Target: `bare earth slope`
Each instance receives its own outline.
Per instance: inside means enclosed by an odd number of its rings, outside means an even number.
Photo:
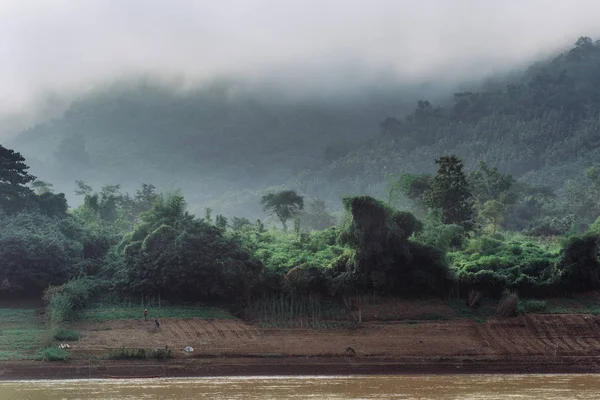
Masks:
[[[101,322],[86,320],[78,322],[69,327],[80,332],[83,338],[71,344],[72,359],[68,362],[10,361],[0,362],[0,379],[47,378],[82,378],[112,376],[177,376],[326,374],[456,373],[483,373],[600,372],[600,316],[585,314],[574,306],[572,314],[532,314],[515,318],[482,320],[473,315],[464,318],[442,301],[427,301],[413,304],[399,301],[384,303],[375,307],[365,307],[363,315],[365,322],[357,326],[331,329],[267,328],[257,324],[234,319],[160,318],[160,329],[155,329],[153,320],[147,322],[137,319],[112,320]],[[163,349],[167,347],[172,350],[173,360],[111,360],[109,354],[120,349]],[[194,352],[188,355],[184,350],[185,346],[193,346]]]
[[[155,328],[153,322],[133,321],[114,321],[79,324],[76,328],[83,334],[83,338],[72,346],[74,358],[91,354],[106,354],[109,349],[120,348],[171,348],[177,358],[187,356],[183,351],[184,346],[192,346],[195,350],[192,357],[222,356],[259,357],[327,357],[346,356],[349,346],[355,351],[357,358],[386,358],[390,359],[407,358],[465,357],[507,358],[537,356],[549,357],[568,356],[600,356],[600,316],[572,315],[532,315],[509,319],[492,319],[482,323],[472,320],[393,322],[367,322],[356,328],[324,329],[262,329],[237,320],[162,319],[160,329]]]

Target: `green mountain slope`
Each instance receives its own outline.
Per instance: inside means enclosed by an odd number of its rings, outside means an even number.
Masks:
[[[71,104],[62,117],[33,127],[21,133],[7,145],[23,152],[37,177],[54,183],[57,188],[71,193],[75,180],[83,180],[95,186],[120,183],[127,188],[137,187],[141,182],[151,182],[164,189],[182,188],[192,202],[211,202],[228,191],[253,190],[274,184],[285,184],[299,170],[320,165],[377,134],[377,121],[390,112],[397,110],[409,110],[416,96],[408,96],[405,91],[373,90],[360,98],[315,101],[278,99],[274,94],[247,91],[232,82],[220,82],[192,91],[182,92],[154,83],[136,83],[92,93]]]
[[[28,129],[7,144],[26,155],[34,174],[69,193],[78,178],[96,186],[120,182],[129,190],[143,182],[154,183],[162,189],[182,188],[194,211],[210,205],[217,212],[253,217],[261,213],[258,202],[261,193],[269,187],[287,186],[338,205],[340,197],[350,194],[368,194],[383,197],[390,177],[405,172],[433,172],[435,158],[443,154],[455,153],[464,160],[467,169],[472,168],[481,160],[528,183],[553,187],[559,194],[566,191],[565,182],[570,179],[581,180],[585,169],[600,162],[600,43],[581,37],[573,48],[549,60],[539,62],[508,81],[485,90],[456,93],[451,101],[434,106],[435,99],[417,102],[417,109],[409,112],[420,88],[366,89],[361,96],[318,101],[279,99],[273,92],[257,93],[230,82],[220,82],[192,91],[180,93],[160,85],[143,83],[114,87],[88,95],[71,105],[61,118]]]
[[[374,183],[387,181],[389,175],[401,172],[430,172],[434,169],[433,159],[443,154],[454,153],[463,159],[467,167],[472,168],[481,160],[532,184],[549,186],[560,190],[568,179],[579,178],[585,169],[600,162],[600,44],[588,38],[580,38],[572,49],[550,60],[533,65],[520,76],[497,90],[455,93],[452,103],[436,107],[430,101],[419,101],[416,109],[404,118],[389,117],[381,121],[381,136],[323,168],[303,174],[306,187],[318,193],[319,182],[335,181],[338,194],[348,190],[347,185],[353,186],[353,191],[376,191],[382,189]]]

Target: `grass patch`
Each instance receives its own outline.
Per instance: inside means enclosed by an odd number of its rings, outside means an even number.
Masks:
[[[523,315],[537,313],[545,313],[547,306],[547,302],[538,300],[522,300],[518,302],[517,311],[517,315]]]
[[[545,313],[552,314],[585,314],[600,315],[600,304],[598,300],[592,297],[579,297],[581,298],[576,298],[564,299],[566,298],[550,299],[546,300],[547,305]]]
[[[13,308],[0,308],[0,361],[15,360],[22,360],[35,359],[37,356],[37,352],[42,343],[48,343],[48,333],[42,321],[38,316],[35,309]]]
[[[81,335],[78,331],[61,328],[55,331],[53,336],[55,340],[62,341],[75,341],[79,340]]]
[[[35,309],[4,308],[3,308],[0,308],[0,326],[4,329],[13,327],[18,328],[24,328],[36,326],[36,327],[41,325],[41,322],[36,313]]]
[[[250,313],[257,317],[259,325],[265,327],[294,328],[292,327],[309,328],[336,328],[352,326],[356,324],[350,317],[344,306],[338,302],[330,300],[315,299],[307,300],[298,299],[293,297],[280,296],[256,299],[250,307]]]
[[[118,360],[146,359],[155,359],[159,360],[173,357],[170,349],[158,349],[128,348],[124,348],[114,349],[109,353],[108,357],[109,359]]]
[[[479,318],[477,319],[487,318],[493,316],[496,308],[496,302],[490,299],[485,298],[480,302],[480,306],[475,309],[468,307],[464,299],[458,298],[455,298],[448,300],[447,304],[452,308],[456,315],[456,318],[462,319],[466,319]]]
[[[70,357],[70,353],[66,350],[55,347],[51,347],[44,349],[40,350],[38,353],[37,359],[43,361],[67,361]]]
[[[165,318],[172,318],[191,319],[195,318],[208,319],[235,319],[230,313],[222,309],[213,307],[162,307],[160,308],[148,308],[148,319],[151,320]],[[102,322],[111,320],[128,319],[143,319],[143,310],[138,307],[110,306],[100,306],[80,311],[78,314],[79,319]]]

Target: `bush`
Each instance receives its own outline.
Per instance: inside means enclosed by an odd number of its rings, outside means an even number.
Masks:
[[[64,329],[60,328],[62,329],[57,329],[54,333],[53,338],[59,341],[75,341],[79,340],[80,336],[81,336],[79,332],[73,330],[65,329]]]
[[[556,284],[557,274],[555,266],[559,259],[557,247],[553,244],[535,243],[530,241],[514,240],[501,241],[484,237],[470,240],[464,251],[447,254],[463,293],[471,289],[484,291],[487,295],[498,296],[505,290],[517,291],[521,296],[536,297],[556,293]]]
[[[369,196],[344,198],[344,204],[347,214],[345,221],[341,228],[339,238],[340,243],[354,250],[353,263],[345,263],[345,268],[341,269],[334,267],[339,274],[334,279],[334,287],[339,283],[343,283],[344,290],[360,290],[374,292],[381,294],[441,294],[447,286],[449,272],[442,251],[427,245],[410,241],[410,237],[421,229],[421,225],[412,214],[396,211]],[[340,265],[339,261],[334,261],[335,265]]]
[[[155,349],[150,353],[149,358],[161,360],[162,359],[172,358],[171,352],[171,349]]]
[[[67,320],[71,317],[72,309],[72,304],[69,296],[63,293],[57,293],[51,296],[49,304],[50,313],[50,321],[52,325],[57,325]]]
[[[75,310],[83,309],[89,305],[93,296],[99,287],[97,283],[88,278],[78,278],[59,286],[50,286],[44,293],[44,300],[48,302],[48,306],[50,313],[50,319],[53,324],[58,324],[73,318]]]
[[[504,297],[499,303],[497,307],[496,311],[494,315],[497,317],[513,317],[517,315],[517,308],[519,301],[518,297],[514,292]]]
[[[66,350],[55,347],[49,347],[38,352],[38,359],[44,361],[67,361],[70,357],[70,353]]]
[[[83,247],[76,237],[70,237],[69,229],[74,228],[72,220],[53,219],[38,213],[24,213],[12,216],[0,218],[0,281],[5,281],[10,284],[11,294],[25,296],[38,296],[49,284],[56,285],[66,281],[75,269],[76,264],[82,260]]]
[[[596,234],[587,234],[580,237],[578,236],[570,237],[562,252],[558,267],[563,283],[567,289],[573,292],[583,292],[593,290],[598,290],[600,287],[600,262],[598,259],[598,254],[600,250],[600,237]]]
[[[132,348],[126,348],[121,348],[112,350],[108,357],[109,359],[120,360],[142,359],[146,359],[150,358],[155,359],[165,359],[172,358],[171,349],[155,349],[149,350],[141,348],[136,349]]]
[[[517,308],[517,315],[524,315],[534,313],[540,313],[546,310],[547,305],[546,301],[532,300],[526,300],[524,301],[520,301]]]

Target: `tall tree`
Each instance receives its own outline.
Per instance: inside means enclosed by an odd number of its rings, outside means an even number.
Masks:
[[[125,218],[133,225],[138,222],[140,214],[151,209],[153,204],[158,200],[159,195],[156,191],[156,187],[152,184],[142,183],[141,189],[138,189],[133,197],[126,193],[125,195],[121,195],[120,201],[120,205],[123,210]]]
[[[323,230],[335,225],[336,223],[336,218],[332,215],[330,213],[324,201],[319,199],[314,199],[308,203],[308,210],[302,213],[302,222],[307,228],[317,230]]]
[[[460,225],[468,229],[472,228],[473,208],[472,197],[466,177],[463,171],[463,162],[454,155],[441,157],[435,162],[438,166],[438,171],[435,177],[431,181],[430,186],[424,196],[424,203],[429,207],[433,209],[441,209],[444,224],[453,224]]]
[[[476,203],[480,206],[491,200],[496,200],[502,203],[510,202],[515,199],[509,199],[509,192],[515,181],[511,174],[502,174],[496,167],[492,168],[488,167],[484,162],[480,162],[477,169],[469,174],[468,181],[471,193]]]
[[[405,173],[390,183],[388,195],[389,196],[388,203],[389,206],[393,206],[397,199],[397,194],[402,194],[414,203],[418,207],[422,207],[425,193],[430,189],[431,180],[431,176],[427,174],[418,175]]]
[[[489,229],[492,234],[495,234],[497,230],[502,224],[504,220],[504,216],[505,208],[504,204],[497,200],[488,200],[483,206],[480,211],[480,215],[483,220],[488,226]]]
[[[53,184],[40,180],[35,180],[31,185],[32,187],[35,191],[38,196],[39,196],[45,193],[54,193]]]
[[[304,197],[299,195],[294,191],[290,190],[286,190],[276,193],[270,193],[262,197],[261,202],[264,211],[276,215],[283,225],[283,229],[287,232],[287,221],[296,217],[304,208]]]
[[[25,185],[37,179],[26,171],[30,168],[25,163],[25,158],[19,153],[11,149],[8,149],[0,145],[0,209],[7,213],[14,213],[25,207],[28,200],[33,195],[33,191]]]

